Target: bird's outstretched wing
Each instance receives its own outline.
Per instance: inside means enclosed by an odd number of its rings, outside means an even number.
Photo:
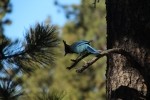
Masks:
[[[93,54],[96,55],[100,54],[100,51],[95,49],[89,45],[88,44],[87,49],[88,52]]]

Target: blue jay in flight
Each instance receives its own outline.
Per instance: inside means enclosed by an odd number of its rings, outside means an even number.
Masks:
[[[90,53],[96,55],[100,54],[100,50],[97,50],[90,46],[90,42],[93,40],[89,41],[82,40],[77,42],[76,42],[71,45],[66,44],[66,41],[63,40],[64,45],[65,49],[65,55],[69,53],[75,53],[81,55],[85,54],[86,53]]]

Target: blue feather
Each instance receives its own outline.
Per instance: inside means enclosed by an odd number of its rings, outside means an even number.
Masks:
[[[76,42],[71,45],[72,48],[76,48],[78,46],[88,44],[91,42],[89,41],[82,40],[77,42]]]
[[[96,55],[98,55],[100,52],[92,47],[90,46],[90,42],[92,41],[88,41],[83,40],[76,42],[71,45],[67,45],[65,41],[64,40],[65,50],[65,54],[70,53],[76,53],[82,55],[80,54],[86,53],[90,53]]]
[[[95,49],[89,45],[87,47],[87,51],[93,54],[97,55],[101,52]]]

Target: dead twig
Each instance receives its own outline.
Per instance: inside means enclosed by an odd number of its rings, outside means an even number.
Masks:
[[[115,49],[111,49],[103,51],[98,55],[92,59],[90,60],[86,63],[80,68],[76,70],[77,73],[81,73],[86,69],[90,67],[88,66],[90,66],[94,63],[99,59],[102,58],[102,57],[112,53],[119,53],[120,54],[126,51],[122,50],[124,49],[118,48],[113,48]]]

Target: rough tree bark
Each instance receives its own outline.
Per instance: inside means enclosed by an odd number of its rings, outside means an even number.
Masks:
[[[107,100],[150,100],[150,0],[106,0],[106,6],[107,14],[106,18],[107,22],[107,32],[108,36],[107,39],[107,43],[108,49],[115,48],[120,48],[124,49],[127,53],[121,54],[112,54],[108,56],[107,65],[108,63],[106,74],[107,81],[106,82],[107,96]]]

